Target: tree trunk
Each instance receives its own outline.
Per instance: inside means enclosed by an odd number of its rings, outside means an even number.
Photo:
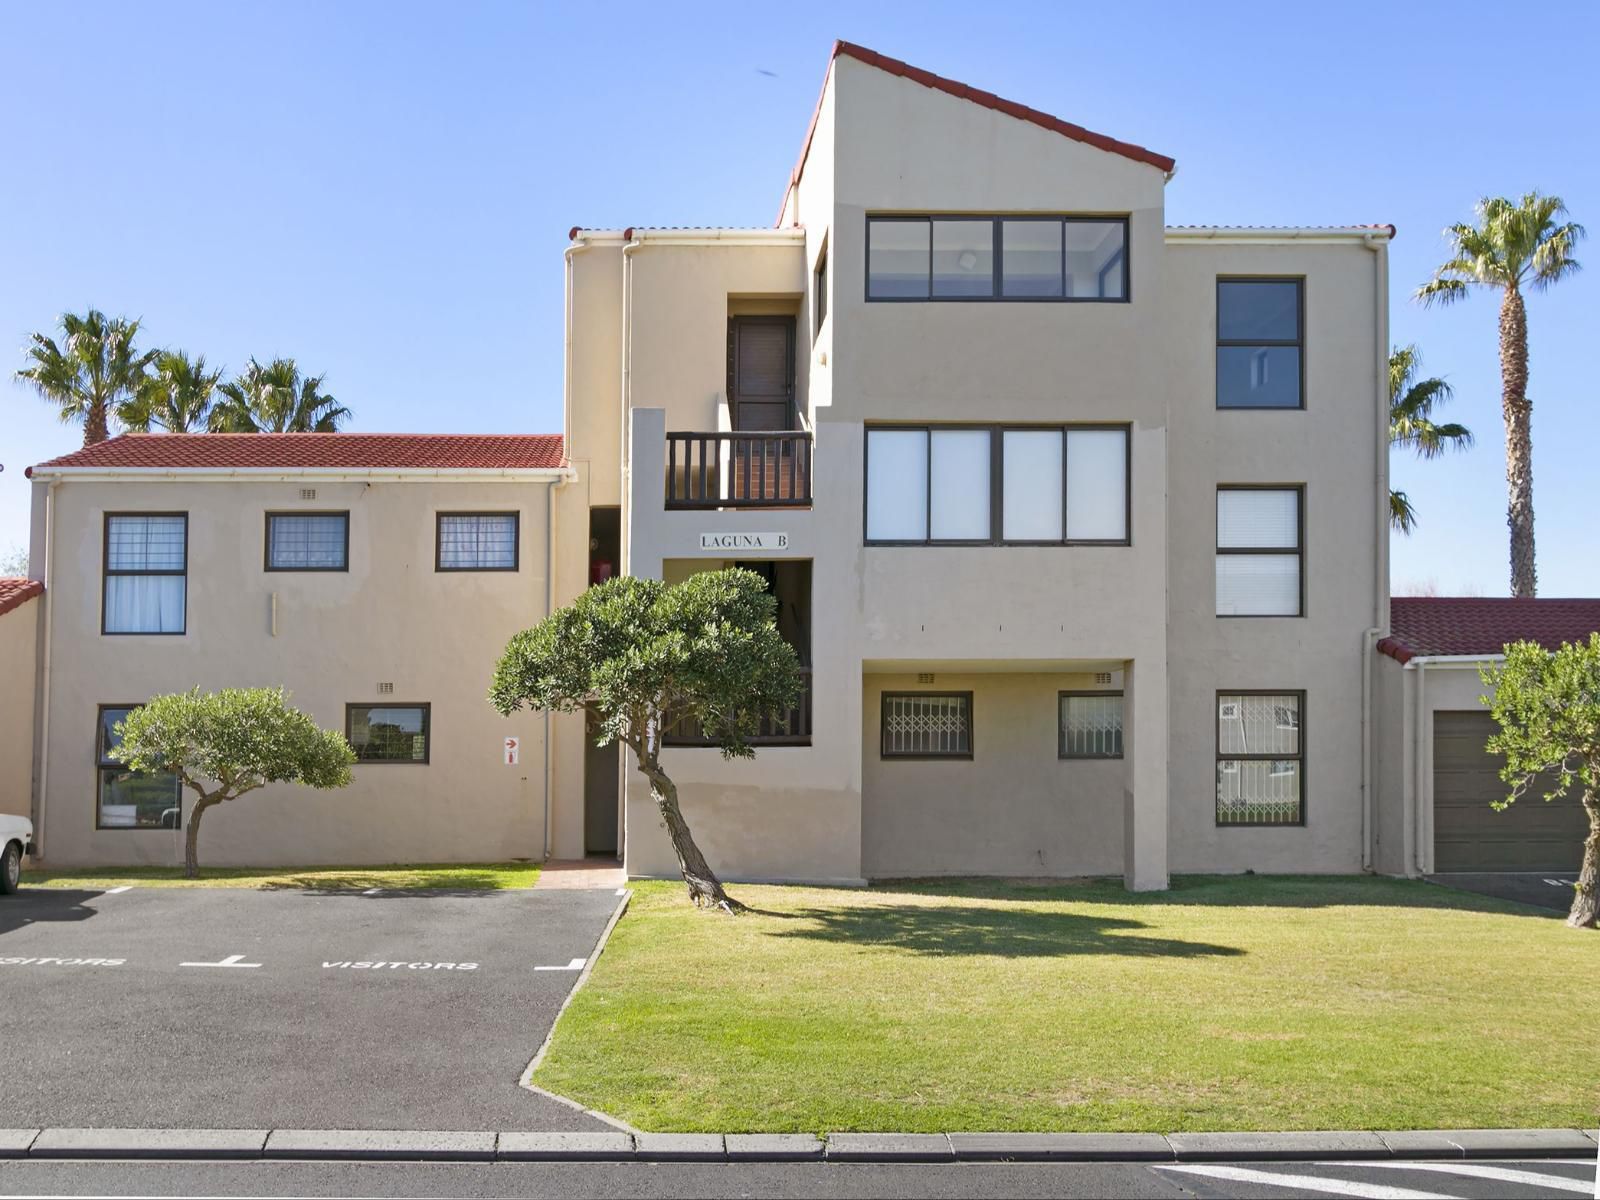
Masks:
[[[85,416],[83,445],[87,447],[107,440],[109,435],[108,426],[108,406],[104,401],[90,404]]]
[[[698,906],[720,909],[731,914],[745,911],[745,906],[728,896],[722,885],[706,862],[681,812],[676,786],[651,757],[649,761],[640,757],[640,769],[650,782],[652,794],[670,838],[692,901]]]
[[[216,803],[216,799],[202,796],[196,803],[190,815],[185,842],[185,879],[197,879],[199,870],[197,848],[198,833],[203,812]]]
[[[1589,829],[1571,911],[1567,920],[1568,925],[1575,928],[1595,928],[1600,921],[1600,796],[1593,791],[1586,791],[1583,797],[1583,804],[1589,818]]]
[[[1505,422],[1511,588],[1513,598],[1533,598],[1536,594],[1534,523],[1532,488],[1531,405],[1527,398],[1528,362],[1526,315],[1522,297],[1515,285],[1505,289],[1499,319],[1503,417]]]

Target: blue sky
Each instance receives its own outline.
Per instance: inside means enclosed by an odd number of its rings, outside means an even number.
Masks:
[[[1493,302],[1484,296],[1448,312],[1424,312],[1407,299],[1443,254],[1438,231],[1485,193],[1557,192],[1596,233],[1579,254],[1596,269],[1529,303],[1540,594],[1600,595],[1592,460],[1600,423],[1590,352],[1600,291],[1600,103],[1580,53],[1551,59],[1516,36],[1600,47],[1600,4],[1546,5],[1535,25],[1504,21],[1502,5],[1455,3],[1337,11],[1322,5],[971,3],[547,7],[528,4],[280,3],[0,4],[0,464],[0,552],[26,541],[28,495],[22,468],[77,446],[80,435],[10,379],[28,332],[87,305],[143,318],[150,345],[178,346],[235,368],[250,356],[293,355],[356,413],[357,430],[553,431],[560,428],[562,249],[571,224],[766,224],[772,220],[820,84],[830,42],[839,36],[1177,158],[1166,202],[1169,223],[1335,224],[1392,221],[1393,337],[1421,344],[1427,367],[1457,388],[1449,414],[1478,432],[1475,451],[1425,465],[1396,455],[1393,474],[1421,512],[1420,532],[1394,543],[1395,588],[1505,595],[1504,477]],[[1480,65],[1502,53],[1513,68],[1501,75]]]

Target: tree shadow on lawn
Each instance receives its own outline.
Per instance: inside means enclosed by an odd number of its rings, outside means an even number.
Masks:
[[[796,924],[773,932],[774,937],[840,942],[860,946],[883,946],[931,956],[1056,957],[1074,955],[1108,955],[1159,958],[1243,955],[1241,948],[1200,942],[1128,934],[1150,926],[1138,920],[1021,908],[967,906],[945,907],[884,905],[796,909],[780,915]]]
[[[950,878],[885,881],[871,885],[874,891],[943,897],[1134,907],[1296,908],[1353,907],[1390,907],[1399,909],[1444,910],[1549,917],[1551,912],[1518,902],[1445,888],[1420,880],[1354,875],[1194,875],[1173,877],[1168,891],[1135,893],[1125,890],[1119,878],[1058,879]]]

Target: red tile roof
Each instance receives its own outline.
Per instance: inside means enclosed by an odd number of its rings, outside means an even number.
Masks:
[[[1072,139],[1155,167],[1169,174],[1175,169],[1175,159],[1137,145],[1120,141],[960,82],[948,79],[861,46],[841,40],[835,43],[829,58],[829,71],[835,59],[842,55],[928,87],[1034,124]],[[822,103],[820,96],[806,133],[801,153],[790,179],[790,190],[799,182],[811,146]]]
[[[1551,650],[1568,641],[1586,640],[1591,633],[1600,630],[1600,599],[1543,599],[1396,597],[1391,600],[1391,636],[1380,640],[1377,649],[1403,663],[1422,655],[1494,655],[1502,653],[1505,644],[1530,639]]]
[[[44,587],[42,583],[21,577],[0,577],[0,616],[20,606],[30,599],[43,593]]]
[[[126,434],[49,461],[27,471],[51,468],[91,468],[108,470],[171,469],[337,469],[360,470],[411,469],[508,469],[553,468],[563,465],[563,438],[559,435],[488,435],[325,433],[249,434],[206,433],[202,434]]]

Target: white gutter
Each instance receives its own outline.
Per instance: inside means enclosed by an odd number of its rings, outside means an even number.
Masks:
[[[677,245],[754,245],[780,246],[804,244],[805,230],[802,226],[780,228],[753,229],[733,228],[699,229],[659,229],[633,228],[619,231],[578,229],[575,236],[579,239]]]
[[[1373,662],[1376,644],[1389,631],[1389,584],[1387,571],[1390,515],[1388,467],[1389,463],[1388,312],[1388,274],[1386,245],[1393,232],[1392,225],[1386,235],[1368,229],[1362,233],[1362,245],[1374,253],[1374,331],[1376,420],[1375,424],[1374,513],[1374,600],[1373,623],[1362,635],[1361,731],[1362,869],[1370,872],[1374,859],[1375,773],[1374,769]]]
[[[47,486],[45,500],[44,563],[42,574],[44,586],[44,642],[42,658],[40,737],[39,789],[35,817],[34,839],[31,852],[36,859],[42,859],[46,834],[45,814],[47,805],[49,764],[50,760],[51,666],[54,584],[53,574],[54,556],[54,495],[60,481],[53,478]]]
[[[632,312],[633,280],[632,256],[642,243],[629,232],[629,237],[622,249],[622,357],[619,402],[619,439],[621,455],[619,467],[619,522],[622,533],[619,543],[619,574],[627,574],[631,557],[626,531],[631,527],[631,431],[629,418],[631,409]]]
[[[1481,654],[1423,655],[1414,656],[1405,663],[1404,669],[1408,670],[1424,667],[1433,667],[1460,668],[1493,662],[1502,662],[1506,656],[1502,653]]]
[[[572,397],[574,306],[574,257],[589,248],[589,236],[575,229],[572,235],[572,243],[564,253],[565,275],[565,319],[563,397],[563,434],[566,457],[569,462],[576,460],[573,438]]]
[[[1407,669],[1415,668],[1413,730],[1413,786],[1414,792],[1412,810],[1413,840],[1413,861],[1418,874],[1427,875],[1432,846],[1428,828],[1431,805],[1431,790],[1427,785],[1427,739],[1422,735],[1426,725],[1427,710],[1425,702],[1426,659],[1415,659],[1407,664]]]
[[[289,481],[311,478],[333,481],[389,482],[420,482],[447,481],[478,482],[508,480],[527,481],[567,480],[574,476],[571,467],[515,468],[415,468],[257,467],[220,468],[204,467],[117,467],[62,466],[33,468],[29,478],[57,481],[104,482],[158,482],[169,481],[200,482],[246,480],[254,482]]]
[[[1393,236],[1393,226],[1376,229],[1368,227],[1275,227],[1241,228],[1209,226],[1189,227],[1169,227],[1165,227],[1164,236],[1166,242],[1208,242],[1221,241],[1268,244],[1289,242],[1306,243],[1387,240]]]
[[[553,788],[553,748],[551,742],[552,723],[550,709],[544,709],[543,820],[543,852],[541,863],[550,859],[552,840],[552,815],[551,796]],[[554,504],[556,490],[566,482],[553,480],[547,485],[546,574],[546,601],[544,617],[548,618],[552,614],[554,605]]]

